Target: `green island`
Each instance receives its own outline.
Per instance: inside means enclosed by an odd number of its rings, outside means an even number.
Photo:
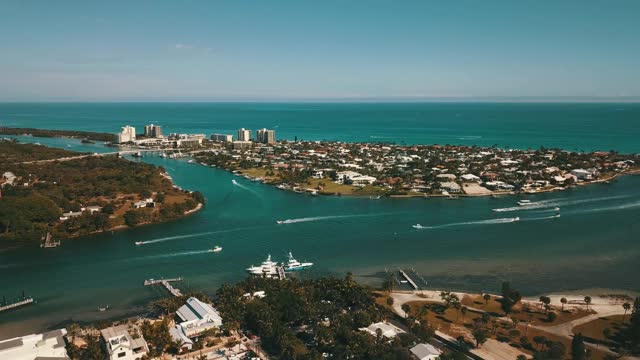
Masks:
[[[96,141],[111,142],[113,139],[113,134],[94,132],[71,130],[57,130],[47,129],[25,128],[0,127],[0,135],[28,136],[41,137],[63,137],[83,139],[85,141]]]
[[[131,162],[114,155],[106,156],[96,156],[31,144],[21,144],[13,140],[1,140],[0,145],[0,240],[33,241],[40,239],[48,233],[56,240],[111,230],[170,220],[182,217],[204,205],[204,197],[198,192],[191,192],[177,189],[163,169],[148,164]]]

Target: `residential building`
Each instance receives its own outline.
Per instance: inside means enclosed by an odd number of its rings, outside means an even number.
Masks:
[[[571,174],[575,176],[577,179],[582,180],[592,180],[595,176],[595,171],[593,171],[582,169],[575,169],[571,171]]]
[[[462,192],[460,185],[454,182],[444,182],[440,184],[440,187],[441,189],[450,193],[458,193]]]
[[[155,203],[152,198],[149,198],[133,203],[133,207],[136,209],[147,207],[154,207],[155,205]]]
[[[481,182],[480,177],[477,176],[472,174],[465,174],[460,177],[465,181],[470,182]]]
[[[430,344],[420,343],[410,349],[410,352],[419,360],[436,360],[443,352]]]
[[[251,148],[253,144],[251,141],[246,141],[236,140],[238,141],[233,141],[232,146],[234,150],[247,150]]]
[[[15,174],[11,172],[5,172],[2,176],[2,177],[4,180],[4,182],[2,184],[3,187],[6,184],[13,185],[16,178]]]
[[[59,329],[39,334],[33,334],[0,341],[0,359],[23,360],[68,360],[69,358],[66,351],[64,337],[67,333],[66,329]]]
[[[161,126],[160,126],[152,124],[145,126],[144,136],[147,138],[161,138],[162,136]]]
[[[217,310],[210,305],[201,301],[194,297],[190,297],[183,306],[178,309],[176,313],[181,322],[177,323],[174,328],[170,329],[170,334],[174,340],[183,342],[185,348],[190,349],[193,343],[192,339],[196,338],[206,331],[212,329],[219,329],[222,325],[222,319]]]
[[[339,184],[349,184],[353,178],[359,177],[364,175],[354,171],[338,171],[340,172],[336,172],[335,178],[335,182]]]
[[[142,332],[137,326],[133,325],[125,324],[107,328],[100,330],[101,335],[106,345],[106,347],[110,360],[138,360],[147,354],[149,350],[146,342],[142,336]]]
[[[118,143],[125,143],[132,142],[136,140],[136,132],[134,127],[129,126],[125,126],[121,128],[121,132],[115,135],[115,142]]]
[[[269,130],[265,128],[261,129],[256,131],[256,141],[260,143],[269,144],[274,144],[275,142],[275,130]]]
[[[210,137],[211,140],[217,142],[232,142],[233,140],[233,135],[221,134],[212,134]]]
[[[377,330],[381,330],[381,335],[389,339],[395,338],[399,334],[404,333],[403,330],[387,322],[379,322],[377,323],[373,323],[365,328],[360,328],[359,330],[367,332],[373,336],[377,336]]]
[[[237,133],[237,140],[240,141],[251,141],[251,130],[245,129],[246,128],[241,128]]]

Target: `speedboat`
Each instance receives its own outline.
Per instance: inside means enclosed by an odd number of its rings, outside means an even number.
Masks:
[[[142,241],[137,241],[136,240],[135,245],[142,245],[146,242]]]
[[[423,226],[419,224],[416,224],[411,226],[414,228],[417,229],[421,229],[425,228]]]
[[[234,185],[238,185],[237,181],[234,179],[231,180]]]
[[[519,206],[529,206],[535,204],[533,203],[529,200],[520,200],[517,202]]]
[[[283,224],[286,222],[282,220],[277,220],[276,223],[279,224]]]
[[[216,252],[214,253],[220,252],[222,251],[222,247],[218,246],[213,247],[215,248],[209,250],[209,252]]]
[[[560,211],[560,208],[558,207],[556,207],[552,210],[556,211]]]
[[[513,218],[514,223],[515,222],[520,220],[520,218],[518,217],[514,217],[516,218]]]
[[[554,215],[553,218],[560,218],[561,215],[558,213]]]
[[[291,252],[289,252],[288,257],[289,255],[289,259],[287,263],[284,267],[284,270],[288,272],[293,271],[297,271],[305,269],[309,267],[313,266],[313,263],[308,262],[302,263],[297,260],[293,257]]]
[[[107,306],[102,306],[98,307],[98,309],[101,313],[102,312],[109,310],[109,305],[105,305]]]

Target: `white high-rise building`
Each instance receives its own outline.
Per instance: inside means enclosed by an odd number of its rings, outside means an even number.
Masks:
[[[121,128],[121,132],[117,134],[116,135],[116,143],[125,143],[132,142],[136,140],[136,132],[134,127],[128,126],[126,126]]]
[[[269,144],[274,144],[275,142],[275,130],[269,130],[265,128],[256,131],[256,141],[260,143]]]
[[[210,137],[211,140],[217,142],[232,142],[233,140],[233,136],[229,134],[212,134]]]
[[[241,128],[238,132],[237,140],[240,141],[250,141],[251,139],[251,130],[245,129],[246,128]]]

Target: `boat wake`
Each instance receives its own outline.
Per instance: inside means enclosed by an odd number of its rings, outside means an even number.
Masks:
[[[254,190],[242,184],[241,184],[234,179],[233,178],[232,183],[233,185],[238,187],[251,193],[259,197],[261,196]]]
[[[583,204],[588,203],[597,202],[620,199],[629,197],[629,195],[620,195],[618,196],[614,196],[597,198],[587,199],[572,200],[568,198],[556,199],[545,200],[534,202],[532,202],[528,205],[524,206],[520,206],[501,208],[491,209],[495,212],[503,212],[522,211],[540,209],[544,209],[567,206]]]
[[[569,212],[569,214],[584,214],[601,212],[608,211],[613,211],[629,209],[640,207],[640,201],[633,202],[614,206],[609,206],[589,209],[579,210]]]
[[[377,214],[365,214],[343,215],[324,216],[310,217],[292,219],[282,220],[275,221],[279,224],[290,224],[308,222],[322,221],[326,220],[337,219],[353,218],[364,217],[369,217],[389,215],[388,213],[381,213]]]
[[[474,221],[454,223],[440,225],[430,226],[423,226],[418,224],[411,226],[416,229],[438,229],[442,228],[462,226],[481,225],[503,224],[507,223],[511,223],[519,221],[521,219],[518,217],[511,218],[503,218],[493,219]]]
[[[208,235],[225,233],[244,230],[255,228],[256,227],[244,227],[242,228],[238,228],[222,230],[206,232],[191,234],[179,235],[166,237],[144,241],[137,243],[137,245],[145,245],[163,242],[168,241],[188,238],[204,236]]]
[[[180,252],[165,254],[155,255],[144,257],[144,259],[151,259],[168,258],[184,256],[189,256],[203,254],[205,254],[211,252],[207,249],[208,250],[199,250]]]

